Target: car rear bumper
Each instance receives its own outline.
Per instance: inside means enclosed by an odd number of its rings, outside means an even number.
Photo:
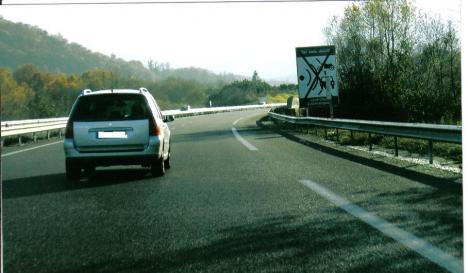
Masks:
[[[78,150],[75,146],[73,139],[64,139],[64,150],[67,161],[72,161],[82,165],[106,166],[117,165],[148,165],[155,160],[162,157],[162,140],[158,137],[151,137],[147,146],[145,146],[140,150],[114,150],[110,147],[109,151],[101,147],[96,151],[88,150],[85,152]]]
[[[110,156],[90,157],[70,158],[66,158],[67,161],[82,166],[103,166],[126,165],[138,165],[149,166],[156,161],[158,157],[154,155],[150,155],[142,156],[126,156],[125,157],[119,156]]]

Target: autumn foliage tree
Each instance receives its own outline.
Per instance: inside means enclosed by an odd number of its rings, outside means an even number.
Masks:
[[[5,68],[0,68],[0,83],[1,105],[2,120],[4,115],[13,119],[17,119],[28,118],[29,113],[29,109],[31,98],[33,93],[29,86],[25,84],[18,84],[15,80],[10,70]]]

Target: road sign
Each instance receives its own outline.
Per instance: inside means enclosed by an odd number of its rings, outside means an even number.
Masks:
[[[301,107],[305,107],[312,104],[328,104],[330,100],[330,97],[338,97],[338,82],[337,82],[335,46],[318,46],[316,47],[308,47],[296,48],[296,54],[297,70],[299,90],[299,96]]]

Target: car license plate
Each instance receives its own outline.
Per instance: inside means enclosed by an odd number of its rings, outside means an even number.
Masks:
[[[98,138],[107,139],[121,139],[128,138],[127,133],[124,131],[113,131],[107,132],[103,131],[99,131],[98,134]]]

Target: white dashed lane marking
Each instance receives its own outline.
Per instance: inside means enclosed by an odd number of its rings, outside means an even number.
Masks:
[[[437,247],[414,235],[375,215],[352,203],[346,199],[332,192],[323,186],[310,180],[300,180],[299,182],[303,184],[310,189],[317,193],[343,210],[356,217],[367,224],[383,233],[385,235],[395,240],[429,260],[447,270],[454,273],[463,272],[463,265],[462,261],[446,253]]]

